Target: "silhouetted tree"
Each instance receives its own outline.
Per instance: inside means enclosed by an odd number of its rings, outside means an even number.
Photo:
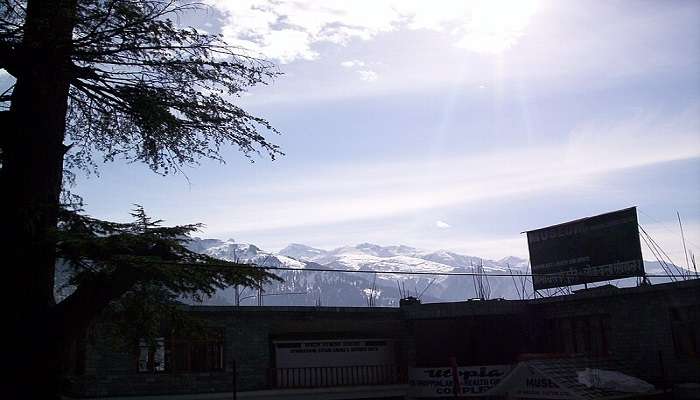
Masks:
[[[181,1],[153,0],[0,0],[0,66],[15,78],[13,87],[0,95],[0,127],[1,243],[7,296],[16,299],[10,316],[12,349],[8,362],[17,375],[8,379],[25,390],[46,390],[55,371],[54,360],[61,344],[71,340],[66,321],[80,325],[81,317],[105,302],[69,301],[56,305],[53,295],[60,196],[65,166],[72,170],[95,168],[97,156],[109,161],[118,157],[145,163],[156,173],[170,173],[203,157],[218,159],[220,146],[234,144],[247,155],[260,151],[274,158],[280,150],[260,133],[274,130],[265,120],[249,114],[234,104],[235,97],[248,86],[264,83],[278,74],[271,64],[261,60],[243,56],[217,36],[178,26],[172,19],[195,8]],[[98,276],[81,281],[75,295],[104,297],[119,280],[106,282]],[[33,393],[27,392],[21,397],[34,398]]]
[[[236,285],[259,287],[266,283],[279,278],[254,265],[230,262],[192,251],[185,247],[192,233],[202,226],[197,224],[168,227],[161,226],[162,221],[149,218],[140,205],[132,213],[133,223],[115,223],[92,218],[75,211],[62,209],[59,214],[56,253],[62,266],[62,273],[67,275],[66,284],[76,288],[73,292],[55,306],[59,315],[62,308],[71,309],[77,312],[64,315],[56,323],[56,338],[72,338],[82,333],[100,312],[110,306],[114,309],[131,310],[131,315],[123,315],[122,332],[129,331],[128,337],[147,336],[148,331],[153,333],[163,320],[178,312],[181,299],[186,298],[199,302],[221,289]],[[143,312],[148,307],[158,308],[158,312]],[[82,303],[82,307],[74,307],[74,303]],[[135,313],[140,317],[134,318]]]

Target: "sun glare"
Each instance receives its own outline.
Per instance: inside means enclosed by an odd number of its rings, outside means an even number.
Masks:
[[[530,23],[530,21],[539,8],[539,1],[535,0],[479,0],[474,2],[470,18],[463,28],[462,37],[457,44],[457,46],[480,53],[486,53],[499,54],[511,48],[523,34]]]

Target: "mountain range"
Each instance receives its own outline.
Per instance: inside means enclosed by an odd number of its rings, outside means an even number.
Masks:
[[[260,294],[249,288],[229,288],[219,292],[207,300],[205,304],[220,305],[294,305],[353,306],[397,306],[399,299],[409,296],[417,297],[423,302],[460,301],[477,298],[498,298],[515,299],[532,297],[532,285],[526,276],[501,277],[493,276],[479,279],[471,276],[433,275],[429,272],[450,273],[482,271],[487,274],[509,273],[528,274],[529,263],[526,259],[510,256],[495,261],[444,250],[428,251],[403,245],[385,246],[367,243],[327,250],[312,247],[301,244],[291,244],[276,253],[265,251],[252,244],[226,240],[193,238],[188,247],[192,250],[225,260],[256,264],[263,267],[286,269],[274,272],[285,281],[266,285]],[[645,269],[652,274],[660,274],[664,271],[657,262],[645,262]],[[618,286],[629,286],[636,284],[636,278],[626,278],[610,282]],[[326,269],[353,272],[322,272],[315,269]],[[406,272],[417,272],[421,275],[407,275]],[[668,280],[657,277],[654,283]]]

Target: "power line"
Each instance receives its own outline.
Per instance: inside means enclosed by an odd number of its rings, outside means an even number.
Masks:
[[[631,276],[620,274],[597,274],[575,273],[549,273],[545,274],[529,273],[497,273],[475,272],[451,272],[429,271],[392,271],[370,270],[351,270],[320,268],[264,267],[251,264],[242,264],[210,263],[205,264],[195,263],[182,263],[165,261],[161,262],[151,261],[153,262],[141,262],[141,264],[149,264],[170,265],[200,267],[221,267],[247,269],[261,269],[275,271],[320,272],[343,273],[353,273],[399,275],[421,275],[444,276],[474,276],[505,277],[518,276],[531,277],[540,276],[585,277],[600,278],[619,279]],[[684,274],[647,274],[646,276],[652,278],[679,277],[688,277]]]

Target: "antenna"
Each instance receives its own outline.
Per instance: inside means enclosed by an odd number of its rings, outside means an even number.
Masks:
[[[507,263],[507,268],[511,276],[517,295],[520,300],[524,300],[524,293],[520,291],[519,285],[518,284],[515,279],[515,275],[512,270],[509,263]]]
[[[375,305],[375,301],[376,283],[377,275],[375,272],[371,288],[369,288],[369,293],[366,297],[367,306],[370,307],[374,307]]]
[[[474,296],[480,298],[478,286],[476,282],[476,275],[472,275],[472,282],[474,285]],[[472,272],[477,272],[474,268],[474,262],[471,260],[469,260],[469,264],[472,268]]]
[[[690,267],[688,253],[686,246],[686,242],[685,240],[683,228],[680,215],[678,211],[677,210],[677,215],[680,228],[682,242],[683,244],[683,248],[686,261],[686,267],[689,275],[690,271]],[[695,270],[695,274],[697,278],[698,272],[696,267],[694,263],[693,266]]]
[[[315,305],[316,307],[320,307],[322,306],[321,293],[320,287],[318,288],[317,297],[315,301]]]

